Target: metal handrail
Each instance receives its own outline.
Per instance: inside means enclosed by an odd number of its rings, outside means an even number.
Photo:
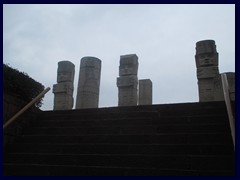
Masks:
[[[229,120],[230,127],[231,131],[232,141],[233,139],[234,151],[235,149],[235,119],[233,115],[232,107],[230,98],[230,94],[228,82],[226,73],[222,73],[224,74],[221,74],[222,83],[223,87],[224,99],[226,104]]]
[[[34,104],[47,93],[50,89],[50,87],[49,87],[44,90],[36,97],[23,108],[10,119],[3,125],[3,130],[7,127],[23,113]]]

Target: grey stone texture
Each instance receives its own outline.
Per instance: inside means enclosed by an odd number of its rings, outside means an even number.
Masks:
[[[120,56],[119,76],[117,79],[118,95],[118,106],[133,106],[137,105],[138,101],[138,79],[137,75],[138,71],[138,56],[135,54],[127,54],[129,55],[124,55]]]
[[[227,74],[226,72],[227,76],[228,82],[230,94],[230,99],[233,101],[235,101],[235,73],[231,72],[228,72]]]
[[[195,59],[197,70],[198,85],[199,95],[199,101],[201,102],[214,101],[223,101],[224,99],[222,87],[221,77],[220,77],[218,65],[218,53],[216,49],[215,41],[213,40],[204,40],[196,43],[196,52]]]
[[[218,54],[216,48],[215,41],[213,40],[204,40],[196,43],[196,52],[195,59],[197,70],[198,85],[199,95],[199,101],[201,102],[214,101],[224,101],[223,89],[222,84],[221,76],[219,72],[218,64]],[[235,73],[227,73],[229,87],[230,89],[230,96],[232,100],[235,100]]]
[[[201,67],[212,66],[218,67],[218,54],[216,48],[215,41],[213,40],[204,40],[196,43],[196,53],[195,57],[196,63],[197,68]]]
[[[73,86],[75,71],[75,66],[72,62],[68,61],[60,61],[59,63],[58,61],[57,78],[57,84],[54,84],[53,86],[54,100],[54,105],[53,110],[67,110],[72,109],[74,101],[73,96],[74,86]]]
[[[79,76],[78,87],[76,105],[76,109],[91,108],[98,108],[99,102],[100,81],[101,75],[101,60],[95,57],[83,57],[81,60]]]
[[[149,79],[141,79],[143,80],[139,80],[139,105],[152,105],[152,81]]]
[[[197,75],[198,79],[202,79],[213,78],[219,75],[219,71],[218,67],[214,66],[209,66],[211,67],[201,67],[197,68]]]

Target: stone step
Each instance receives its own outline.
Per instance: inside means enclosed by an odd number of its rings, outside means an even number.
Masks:
[[[207,169],[216,170],[230,170],[234,168],[234,157],[230,156],[220,155],[222,156],[210,155],[154,155],[132,154],[83,154],[51,154],[43,153],[39,154],[33,153],[9,153],[5,159],[3,163],[26,164],[37,164],[42,165],[46,164],[51,165],[63,165],[86,166],[96,166],[119,167],[123,167],[146,168],[162,168],[173,169],[196,170],[209,170]]]
[[[234,175],[234,154],[226,107],[224,102],[213,102],[209,103],[195,103],[173,104],[143,106],[121,107],[59,111],[47,111],[35,113],[37,117],[32,119],[30,126],[14,143],[9,145],[4,154],[4,175],[32,175],[37,176],[50,175],[61,176],[65,175],[76,176],[90,175],[88,176],[101,175],[130,176],[145,175],[143,176],[181,175],[185,176],[189,175]]]
[[[49,115],[52,114],[81,114],[86,113],[90,114],[95,113],[112,113],[133,112],[141,112],[146,111],[144,112],[160,111],[171,110],[169,111],[176,110],[180,111],[199,110],[214,111],[217,109],[226,109],[226,107],[225,102],[221,101],[217,101],[215,102],[201,102],[181,103],[162,104],[148,105],[131,106],[115,107],[106,107],[98,108],[78,109],[66,110],[48,111],[44,111],[44,113]]]
[[[59,117],[70,116],[72,117],[77,116],[80,118],[87,118],[85,117],[92,118],[96,117],[99,118],[105,118],[109,117],[113,118],[117,116],[118,117],[127,117],[131,116],[135,117],[140,115],[143,116],[147,116],[152,113],[157,113],[161,115],[163,117],[171,115],[180,116],[188,116],[206,114],[210,115],[215,114],[226,114],[226,106],[224,102],[209,102],[205,103],[189,103],[169,104],[155,105],[139,106],[119,107],[103,108],[81,109],[70,110],[50,111],[45,111],[37,114],[40,119],[49,118],[58,116]]]
[[[76,114],[75,110],[70,111],[72,112],[64,111],[64,113],[60,113],[56,111],[46,112],[42,112],[38,114],[37,119],[41,120],[42,119],[46,120],[53,119],[67,119],[65,118],[74,119],[102,119],[121,118],[129,118],[148,117],[158,117],[159,113],[156,111],[148,112],[150,111],[133,111],[121,112],[117,112],[109,113],[104,111],[100,112],[90,113],[85,113],[87,112],[79,113],[78,110]]]
[[[115,117],[117,118],[93,119],[82,119],[77,117],[73,118],[71,117],[67,117],[59,119],[57,118],[45,119],[41,119],[32,121],[32,125],[34,126],[41,127],[45,127],[49,126],[54,127],[72,127],[72,126],[76,127],[80,126],[80,127],[84,126],[110,125],[108,126],[117,125],[152,125],[173,124],[207,124],[214,123],[212,124],[222,123],[229,124],[227,117],[220,115],[216,115],[212,116],[208,115],[202,115],[200,116],[196,116],[174,117],[164,117],[166,118],[160,117],[153,117],[155,118],[149,117],[133,117],[123,118]]]
[[[148,135],[133,135],[129,134],[121,135],[106,134],[102,135],[103,134],[83,135],[24,135],[18,138],[17,142],[28,143],[32,143],[36,142],[43,143],[108,143],[141,144],[175,144],[173,143],[180,144],[206,144],[210,143],[214,144],[218,144],[225,141],[227,145],[232,143],[231,135],[228,133],[177,133],[173,134],[163,133],[162,134]]]
[[[171,133],[222,133],[220,132],[231,133],[229,128],[226,124],[222,124],[218,123],[220,124],[173,124],[151,125],[137,125],[139,124],[133,125],[117,125],[106,126],[108,125],[103,126],[98,124],[99,125],[89,126],[83,126],[67,127],[61,126],[57,127],[55,124],[55,127],[37,127],[37,126],[29,128],[23,133],[27,135],[33,134],[36,135],[76,135],[99,134],[112,134],[116,135],[127,134],[148,134]]]
[[[51,153],[62,154],[66,153],[71,154],[149,154],[156,155],[154,154],[169,155],[229,155],[234,153],[232,145],[227,145],[223,142],[214,145],[210,144],[163,144],[165,145],[159,144],[126,144],[104,143],[93,143],[71,144],[67,144],[65,143],[61,144],[43,143],[39,143],[36,142],[32,143],[16,143],[9,145],[7,152],[24,153]]]
[[[15,164],[9,163],[3,165],[3,171],[4,176],[232,176],[236,173],[231,170],[229,171],[225,170],[221,171],[205,170],[193,170],[173,169],[161,168],[163,169],[157,168],[145,168],[123,167],[111,167],[89,166],[83,166],[51,165],[25,164]]]
[[[187,110],[183,110],[175,109],[177,110],[172,109],[166,110],[161,110],[143,111],[136,111],[116,112],[107,112],[103,111],[92,113],[87,112],[83,112],[81,113],[76,110],[66,111],[60,113],[56,111],[44,112],[38,113],[37,117],[39,118],[37,119],[43,119],[47,120],[52,119],[63,119],[67,118],[86,119],[99,119],[120,118],[136,118],[141,117],[139,118],[146,117],[156,118],[161,117],[161,118],[170,117],[179,117],[192,116],[211,115],[209,116],[218,115],[223,115],[227,116],[226,108],[218,109],[215,108],[211,109],[206,109],[208,110],[200,109],[193,110],[191,109]]]

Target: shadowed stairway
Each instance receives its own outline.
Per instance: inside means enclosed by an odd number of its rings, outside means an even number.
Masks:
[[[233,147],[225,103],[223,102],[212,102],[208,103],[193,103],[171,104],[144,106],[120,107],[59,111],[44,111],[35,114],[35,118],[31,119],[30,126],[24,130],[22,135],[17,138],[15,142],[8,144],[4,156],[3,171],[4,175],[63,176],[87,176],[102,175],[107,176],[111,175],[122,176],[174,176],[231,175],[235,175],[235,154]]]

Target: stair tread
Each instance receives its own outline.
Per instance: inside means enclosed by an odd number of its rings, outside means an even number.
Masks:
[[[68,110],[39,112],[35,113],[36,118],[33,118],[30,125],[16,141],[8,144],[7,153],[4,153],[4,159],[3,166],[5,175],[86,175],[148,175],[152,176],[171,175],[234,175],[235,153],[233,148],[225,102],[211,102],[209,103],[186,103],[142,106],[126,107],[118,107],[91,109]]]
[[[184,176],[188,175],[192,176],[195,175],[199,176],[200,175],[234,175],[234,172],[230,170],[191,170],[187,169],[169,168],[145,168],[127,167],[123,167],[101,166],[93,166],[59,165],[53,165],[41,164],[43,165],[33,164],[28,165],[20,164],[4,164],[4,168],[8,167],[12,169],[20,169],[17,171],[5,171],[5,175],[13,174],[16,175],[22,175],[39,176],[44,175],[49,176],[77,176],[75,175],[84,176],[140,176],[175,176],[184,175]],[[31,169],[31,171],[28,170]]]
[[[113,157],[120,157],[118,156],[125,157],[160,157],[185,157],[192,158],[190,157],[196,158],[194,157],[198,158],[207,157],[205,158],[212,157],[233,157],[233,155],[200,155],[184,154],[179,155],[175,154],[163,154],[165,155],[159,154],[81,154],[63,153],[29,153],[23,152],[25,153],[19,152],[9,152],[8,155],[19,155],[21,156],[26,155],[51,156],[86,156],[96,156]]]

